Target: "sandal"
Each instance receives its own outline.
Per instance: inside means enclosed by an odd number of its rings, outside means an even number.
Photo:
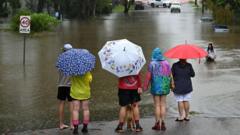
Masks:
[[[135,132],[141,132],[143,130],[141,126],[138,124],[136,126]]]
[[[122,125],[118,125],[116,129],[115,128],[115,132],[120,133],[124,132],[123,131],[123,126]]]
[[[178,118],[174,121],[179,122],[183,122],[184,119],[180,119]]]
[[[163,121],[162,120],[161,126],[161,130],[164,131],[166,130],[165,122]]]
[[[188,118],[184,118],[185,121],[190,121],[190,119]]]

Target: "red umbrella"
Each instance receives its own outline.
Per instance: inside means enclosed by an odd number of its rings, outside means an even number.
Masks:
[[[201,58],[207,56],[207,52],[203,49],[197,46],[198,45],[190,44],[180,44],[164,53],[164,57],[165,56],[169,58],[187,59],[197,58]]]

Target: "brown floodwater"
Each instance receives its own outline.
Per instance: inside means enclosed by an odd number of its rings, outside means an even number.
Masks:
[[[57,57],[64,43],[70,43],[76,48],[85,48],[95,54],[97,58],[96,67],[93,72],[92,95],[90,108],[92,121],[103,121],[117,119],[118,115],[117,82],[117,77],[102,69],[98,58],[97,53],[108,40],[113,40],[126,38],[142,47],[147,61],[149,62],[150,55],[153,48],[159,47],[164,51],[178,44],[187,42],[196,44],[201,47],[206,48],[208,42],[213,42],[217,53],[217,58],[215,63],[207,63],[202,58],[199,65],[199,60],[189,60],[193,65],[196,75],[193,79],[193,84],[194,90],[191,105],[192,114],[201,115],[205,117],[239,117],[240,115],[240,59],[240,32],[234,29],[227,33],[215,33],[213,32],[211,23],[199,21],[201,16],[200,10],[194,10],[191,5],[182,5],[182,12],[179,14],[171,14],[168,8],[161,8],[149,9],[142,11],[134,11],[127,15],[114,13],[110,15],[98,17],[95,19],[84,21],[73,21],[65,20],[57,27],[56,31],[50,32],[46,32],[27,37],[26,52],[26,66],[22,65],[23,49],[23,38],[21,35],[7,31],[0,31],[0,129],[0,133],[7,130],[16,131],[31,129],[47,128],[56,127],[58,119],[57,114],[57,71],[55,65]],[[147,92],[142,95],[141,108],[141,112],[142,116],[153,116],[152,96]],[[173,117],[177,116],[177,106],[171,93],[167,98],[168,108],[168,116]],[[145,65],[142,71],[143,77],[147,66]],[[172,63],[177,60],[169,60]],[[66,113],[68,115],[67,106]]]

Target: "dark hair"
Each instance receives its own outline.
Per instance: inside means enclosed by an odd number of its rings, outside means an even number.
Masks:
[[[211,43],[208,44],[207,52],[212,51],[210,52],[214,52],[213,44]]]

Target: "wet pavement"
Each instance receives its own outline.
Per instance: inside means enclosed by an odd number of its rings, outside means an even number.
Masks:
[[[117,125],[117,121],[105,122],[92,122],[89,126],[89,135],[160,135],[158,134],[167,135],[221,135],[238,135],[240,131],[239,124],[240,126],[240,118],[217,118],[197,117],[192,117],[189,122],[183,121],[185,122],[175,122],[175,118],[167,118],[166,123],[167,130],[165,131],[155,131],[151,129],[154,123],[154,119],[152,118],[145,118],[140,121],[142,125],[143,129],[143,132],[138,132],[138,133],[130,131],[129,131],[125,129],[123,133],[115,133],[114,130]],[[33,130],[23,132],[9,133],[5,135],[71,135],[73,131],[69,129],[61,130],[54,128],[53,129]],[[79,135],[81,135],[81,126],[79,126]]]

